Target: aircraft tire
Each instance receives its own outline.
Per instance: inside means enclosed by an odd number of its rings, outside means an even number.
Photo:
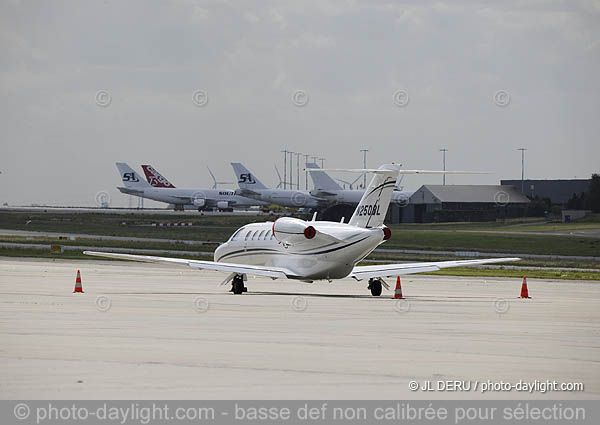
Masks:
[[[234,294],[241,294],[243,293],[245,288],[243,279],[241,277],[237,277],[233,279],[232,290]]]
[[[370,284],[369,286],[372,296],[380,296],[382,292],[382,285],[380,281],[378,280],[373,280]]]

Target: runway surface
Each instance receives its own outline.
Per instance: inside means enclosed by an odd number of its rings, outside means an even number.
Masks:
[[[238,399],[284,398],[387,399],[439,398],[458,399],[600,399],[600,284],[596,282],[529,280],[530,300],[517,299],[521,283],[519,279],[407,276],[402,279],[405,301],[393,301],[391,291],[378,298],[369,296],[365,283],[348,279],[332,283],[309,284],[249,278],[245,295],[233,295],[217,285],[225,275],[179,267],[137,263],[0,258],[0,399],[42,398],[79,399],[95,398]],[[584,382],[585,392],[447,392],[410,392],[409,382],[460,380],[504,382],[533,381]],[[85,294],[72,294],[76,270],[81,269]]]

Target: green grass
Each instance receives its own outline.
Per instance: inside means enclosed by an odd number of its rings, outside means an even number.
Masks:
[[[600,223],[548,223],[544,224],[535,225],[519,226],[514,226],[509,228],[509,231],[540,232],[549,232],[562,231],[579,230],[600,229]],[[507,230],[507,228],[501,230]]]
[[[390,226],[392,233],[391,239],[382,247],[386,248],[407,249],[438,250],[472,251],[518,253],[557,255],[600,256],[600,238],[575,237],[575,236],[506,234],[467,232],[450,232],[420,231],[416,230],[408,231],[396,231],[395,226]]]
[[[554,279],[577,280],[600,280],[600,272],[566,271],[540,270],[529,270],[497,269],[465,268],[449,268],[434,272],[422,273],[425,274],[437,275],[458,276],[496,277],[504,277],[521,278],[524,276],[535,279]]]
[[[33,237],[6,235],[0,235],[0,242],[30,244],[62,245],[65,246],[83,246],[109,248],[117,247],[120,248],[145,249],[185,251],[213,252],[216,247],[215,245],[188,244],[181,242],[170,242],[148,241],[106,240],[86,238],[78,238],[74,240],[49,237]]]
[[[41,249],[9,248],[0,247],[0,257],[38,258],[54,259],[59,260],[90,260],[113,261],[131,261],[127,260],[112,259],[86,255],[83,254],[82,251],[72,250],[65,251],[61,254],[57,254],[51,253],[49,250]],[[178,253],[177,258],[183,258],[204,260],[208,259],[205,257],[198,257],[186,255],[179,255]]]
[[[19,230],[91,234],[113,236],[121,236],[155,238],[212,241],[221,242],[227,240],[234,230],[250,222],[268,221],[274,218],[268,215],[254,216],[201,216],[197,214],[165,215],[126,214],[120,213],[111,214],[105,213],[59,213],[0,211],[0,228]],[[198,226],[186,227],[155,227],[151,224],[156,222],[195,222]]]
[[[566,224],[556,223],[540,224],[540,218],[508,220],[504,222],[476,223],[411,224],[391,225],[392,238],[381,247],[385,248],[429,250],[470,251],[559,255],[600,256],[600,238],[595,238],[564,235],[511,234],[510,230],[540,229],[551,230],[583,229],[596,228],[598,214],[583,222]],[[91,234],[115,236],[220,242],[226,241],[233,232],[242,225],[252,222],[272,220],[277,217],[267,215],[255,216],[220,216],[183,213],[176,215],[159,214],[151,216],[137,213],[96,213],[0,211],[0,228],[22,230]],[[60,240],[53,238],[40,239],[32,238],[31,243],[55,243],[65,245],[86,245],[90,246],[203,251],[210,252],[215,248],[166,242],[100,241],[92,239]],[[179,228],[152,227],[154,222],[194,222],[198,226]],[[505,229],[507,233],[485,233],[486,230]],[[23,242],[7,236],[1,240]],[[598,268],[599,264],[588,266]]]

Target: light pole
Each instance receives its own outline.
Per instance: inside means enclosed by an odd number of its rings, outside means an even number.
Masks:
[[[362,149],[360,150],[363,154],[363,169],[366,169],[366,157],[368,150],[369,149]],[[363,188],[366,188],[366,172],[363,177]]]
[[[521,193],[524,194],[524,154],[527,149],[525,148],[518,148],[517,150],[521,151],[522,163],[521,183]]]
[[[443,171],[446,171],[446,152],[449,150],[445,148],[443,148],[439,150],[442,152],[443,152]],[[443,174],[443,185],[447,184],[446,183],[446,176],[447,175]]]
[[[296,153],[297,165],[297,190],[300,190],[300,158],[302,155],[302,154],[298,152]]]
[[[284,150],[280,151],[284,153],[284,168],[283,166],[284,171],[283,184],[283,189],[286,190],[287,188],[287,153],[290,151]]]
[[[325,158],[319,158],[319,159],[321,162],[321,168],[324,168],[324,162]]]
[[[290,164],[290,172],[289,174],[290,178],[289,187],[290,185],[290,190],[293,189],[293,156],[294,152],[288,151],[288,152],[290,156],[289,162]]]
[[[308,159],[310,155],[306,154],[304,155],[303,155],[305,159],[305,189],[308,190],[308,173],[306,170],[308,163]]]

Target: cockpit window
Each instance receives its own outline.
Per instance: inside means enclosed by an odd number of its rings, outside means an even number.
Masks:
[[[245,228],[240,228],[231,236],[230,241],[232,241],[237,240],[239,236],[244,229]]]

